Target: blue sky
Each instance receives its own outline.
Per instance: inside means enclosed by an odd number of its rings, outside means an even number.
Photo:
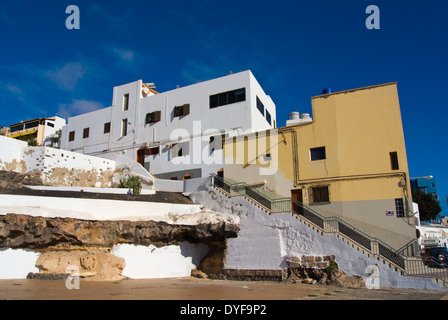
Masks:
[[[311,112],[311,97],[319,94],[325,87],[337,91],[397,81],[398,85],[410,173],[411,177],[432,175],[436,177],[442,205],[446,212],[445,196],[448,192],[448,173],[446,169],[448,106],[445,97],[448,86],[448,2],[441,0],[415,1],[354,0],[290,1],[239,0],[217,1],[208,0],[143,2],[139,1],[56,0],[24,1],[0,2],[0,34],[2,41],[0,53],[0,123],[5,126],[24,120],[57,114],[71,116],[111,105],[113,86],[141,79],[146,82],[154,82],[160,92],[206,80],[250,69],[265,90],[276,103],[278,124],[283,126],[290,111]],[[80,8],[80,30],[69,30],[65,27],[66,7],[73,4]],[[365,25],[367,6],[374,4],[380,8],[380,30],[368,30]]]

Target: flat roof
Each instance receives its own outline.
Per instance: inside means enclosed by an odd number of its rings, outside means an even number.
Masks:
[[[390,82],[392,83],[388,83],[375,85],[364,87],[346,90],[343,91],[333,92],[327,94],[323,94],[316,96],[310,98],[312,99],[326,97],[333,95],[345,93],[348,93],[356,91],[372,89],[374,88],[392,85],[395,85],[399,82]]]

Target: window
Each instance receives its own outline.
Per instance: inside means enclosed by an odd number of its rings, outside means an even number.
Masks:
[[[50,127],[53,127],[54,129],[54,124],[50,122],[47,122],[46,125]]]
[[[178,157],[187,156],[189,155],[189,148],[190,144],[188,140],[187,142],[184,142],[176,144],[172,147],[171,152],[171,157],[174,158]]]
[[[105,123],[104,126],[104,134],[109,133],[110,133],[111,125],[111,123],[109,122],[107,123]]]
[[[312,161],[321,160],[326,159],[326,152],[325,147],[317,147],[319,148],[314,148],[310,149],[311,162]]]
[[[32,121],[34,122],[26,123],[25,125],[25,129],[27,129],[34,128],[39,126],[39,121]]]
[[[244,101],[246,100],[246,92],[245,88],[235,90],[221,93],[213,95],[210,96],[210,103],[209,107],[210,109],[226,105]]]
[[[404,207],[403,200],[402,198],[397,198],[396,200],[395,198],[395,202],[396,214],[399,219],[400,218],[405,217]]]
[[[269,112],[268,111],[267,109],[266,112],[266,119],[270,126],[272,124],[271,121],[271,116]]]
[[[70,133],[69,131],[69,141],[74,141],[75,139],[75,131],[71,131]]]
[[[393,170],[397,170],[399,169],[398,158],[397,152],[390,152],[390,156],[391,168]]]
[[[122,131],[121,136],[123,137],[127,135],[127,131],[128,119],[123,119],[122,122]]]
[[[311,195],[310,203],[313,204],[322,204],[329,203],[329,191],[328,186],[323,186],[325,187],[317,187],[311,188],[311,190],[310,197]]]
[[[11,134],[13,132],[20,131],[24,129],[24,125],[19,125],[17,126],[12,126],[11,125],[10,130]]]
[[[257,96],[256,100],[257,104],[257,108],[264,117],[265,114],[265,109],[264,105]]]
[[[89,128],[84,128],[83,133],[83,139],[85,139],[89,137]]]
[[[123,111],[127,111],[129,108],[129,94],[125,94],[123,100]]]
[[[160,147],[159,146],[157,147],[150,148],[147,152],[147,155],[156,155],[160,153]]]
[[[161,111],[154,111],[156,112],[148,113],[146,114],[145,123],[146,124],[154,123],[160,121],[161,117]]]
[[[212,154],[214,153],[215,147],[215,137],[213,136],[209,138],[209,153]]]
[[[190,114],[190,104],[185,104],[182,106],[176,106],[174,109],[174,117],[178,117],[183,116]]]

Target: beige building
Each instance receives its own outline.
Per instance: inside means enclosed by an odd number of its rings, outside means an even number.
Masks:
[[[62,129],[62,128],[66,123],[65,119],[57,116],[47,118],[40,118],[18,123],[10,125],[7,134],[8,137],[26,141],[31,142],[38,146],[45,145],[53,145],[54,141],[58,140],[57,137],[57,131]]]
[[[305,114],[298,117],[293,113],[286,127],[260,132],[237,138],[227,138],[225,144],[224,178],[233,183],[242,182],[252,185],[272,199],[290,197],[326,217],[338,217],[371,237],[377,238],[394,248],[398,249],[415,239],[416,235],[406,152],[397,87],[397,82],[320,95],[312,98],[312,118]]]

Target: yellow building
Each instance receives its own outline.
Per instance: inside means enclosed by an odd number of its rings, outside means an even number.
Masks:
[[[48,142],[51,143],[56,136],[56,132],[61,129],[66,123],[65,119],[57,116],[49,118],[40,118],[18,123],[10,125],[7,134],[8,137],[35,143],[35,145],[44,145]]]
[[[288,121],[287,126],[269,131],[249,134],[243,137],[227,138],[225,142],[224,178],[232,182],[244,182],[255,187],[272,199],[286,197],[290,197],[326,217],[338,217],[371,237],[375,237],[396,249],[415,239],[416,235],[406,152],[397,87],[397,82],[320,95],[312,98],[312,119],[306,115],[300,119]]]

